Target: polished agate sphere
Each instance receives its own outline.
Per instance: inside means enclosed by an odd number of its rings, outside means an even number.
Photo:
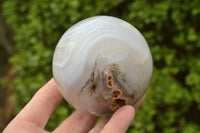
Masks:
[[[98,116],[112,115],[117,109],[124,105],[134,105],[144,94],[150,82],[152,74],[152,58],[150,50],[146,41],[138,30],[130,24],[118,18],[107,16],[96,16],[81,21],[76,24],[66,31],[59,41],[54,52],[53,63],[53,75],[61,93],[66,100],[78,110]]]

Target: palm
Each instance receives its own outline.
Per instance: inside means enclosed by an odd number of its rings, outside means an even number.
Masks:
[[[10,133],[14,132],[27,133],[27,132],[32,133],[48,133],[48,132],[44,130],[44,128],[50,116],[57,107],[62,99],[62,97],[56,86],[54,79],[52,79],[44,86],[39,90],[28,104],[22,110],[11,122],[6,128],[3,132],[4,133]],[[98,132],[107,133],[111,132],[120,133],[125,132],[130,124],[134,118],[135,113],[135,109],[137,109],[143,101],[145,97],[145,95],[134,107],[128,106],[128,105],[123,107],[116,111],[112,117],[111,118],[107,117],[106,117],[99,123],[94,127],[94,125],[99,117],[92,116],[78,111],[76,111],[71,115],[56,128],[53,132],[54,133],[70,132],[77,133],[84,133],[89,132],[94,133]]]

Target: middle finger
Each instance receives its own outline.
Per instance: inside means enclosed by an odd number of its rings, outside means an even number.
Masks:
[[[83,113],[78,111],[76,111],[72,114],[66,119],[55,129],[53,133],[58,133],[67,132],[72,133],[70,132],[76,133],[80,133],[87,132],[93,127],[96,122],[98,118],[98,117],[90,115],[90,114]]]

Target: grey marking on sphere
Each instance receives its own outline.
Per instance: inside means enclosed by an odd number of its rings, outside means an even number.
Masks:
[[[88,78],[88,82],[87,80],[85,84],[82,88],[81,91],[81,93],[84,89],[85,88],[89,85],[94,81],[94,76],[97,65],[97,58],[95,61],[95,65],[94,66],[89,80]]]

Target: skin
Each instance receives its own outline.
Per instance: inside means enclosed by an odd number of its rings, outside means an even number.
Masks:
[[[53,112],[57,107],[63,98],[59,91],[53,78],[37,92],[30,101],[20,112],[7,126],[4,130],[3,133],[14,133],[12,132],[19,133],[50,133],[46,131],[45,132],[44,128],[49,118]],[[124,106],[119,109],[110,117],[106,117],[100,122],[95,126],[94,126],[96,122],[98,119],[98,117],[90,115],[90,114],[83,113],[76,110],[57,127],[52,133],[61,133],[65,132],[82,133],[88,133],[86,132],[93,133],[122,133],[126,132],[129,126],[133,120],[135,115],[135,111],[141,104],[145,98],[145,94],[141,99],[134,107],[129,105]]]

